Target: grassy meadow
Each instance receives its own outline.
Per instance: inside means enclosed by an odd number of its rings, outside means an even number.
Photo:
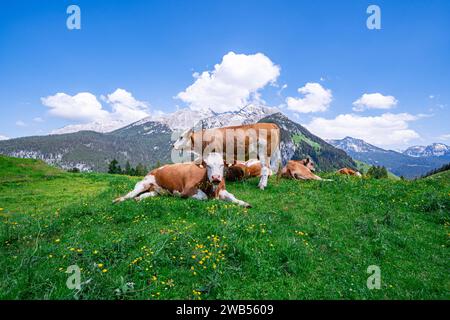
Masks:
[[[257,179],[227,184],[227,189],[239,198],[252,204],[254,208],[246,209],[220,201],[200,201],[170,197],[149,198],[139,203],[132,201],[112,205],[112,199],[131,190],[140,178],[92,173],[67,173],[50,167],[39,161],[0,157],[0,299],[448,299],[450,291],[449,257],[450,231],[450,171],[417,181],[359,179],[331,174],[325,174],[333,182],[277,180],[274,176],[265,192],[257,189]],[[68,289],[66,268],[77,264],[81,269],[81,290]],[[381,267],[381,290],[369,290],[366,285],[370,264]]]

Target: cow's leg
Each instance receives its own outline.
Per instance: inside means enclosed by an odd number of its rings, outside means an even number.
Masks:
[[[155,179],[153,175],[148,175],[150,176],[147,176],[141,181],[136,184],[134,189],[130,192],[124,196],[117,198],[113,201],[114,203],[121,202],[125,201],[125,200],[134,198],[138,196],[146,191],[148,191],[153,184],[156,184]]]
[[[141,194],[133,199],[137,200],[135,201],[140,201],[146,198],[150,197],[154,197],[158,195],[159,194],[155,191],[149,191],[151,192],[146,192]]]
[[[208,197],[202,190],[198,189],[191,197],[198,200],[207,200],[208,198]]]
[[[251,208],[251,205],[246,202],[243,201],[238,199],[232,194],[225,190],[221,190],[219,193],[219,199],[226,201],[228,201],[239,205],[247,208]]]
[[[267,185],[268,179],[270,171],[269,168],[270,163],[268,158],[267,155],[267,142],[264,140],[259,140],[258,143],[258,157],[261,163],[261,176],[260,181],[258,185],[258,186],[262,191]]]

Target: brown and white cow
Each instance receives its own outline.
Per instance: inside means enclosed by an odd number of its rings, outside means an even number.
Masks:
[[[362,177],[361,173],[352,169],[348,168],[342,168],[338,170],[337,173],[345,175],[353,176]]]
[[[140,200],[159,195],[169,194],[185,198],[190,197],[200,200],[211,199],[219,199],[232,202],[241,206],[247,207],[251,207],[248,203],[239,200],[225,189],[224,170],[224,162],[221,155],[217,153],[210,153],[201,164],[189,163],[169,164],[153,170],[141,181],[136,184],[134,190],[125,195],[114,200],[114,202],[121,202],[130,199]]]
[[[223,154],[227,163],[234,163],[237,161],[243,161],[254,158],[258,158],[261,162],[261,177],[258,187],[263,190],[267,185],[271,165],[275,172],[281,162],[280,146],[280,129],[276,124],[268,123],[257,123],[255,124],[225,127],[221,128],[206,129],[195,132],[191,129],[184,132],[175,142],[173,146],[174,150],[189,150],[194,152],[194,154],[206,156],[211,152],[216,152]]]
[[[237,161],[232,165],[227,168],[225,176],[227,181],[238,181],[249,178],[256,177],[261,177],[262,173],[262,165],[260,160],[256,159],[251,159],[245,162]],[[272,171],[273,170],[269,169],[269,176],[272,175]]]
[[[291,179],[304,180],[323,180],[322,178],[314,174],[313,171],[315,171],[314,163],[309,159],[305,159],[301,160],[292,160],[288,161],[287,165],[282,169],[281,176],[285,178]]]
[[[316,171],[315,164],[309,157],[301,160],[298,160],[298,162],[302,164],[308,168],[311,172],[315,172]],[[296,161],[295,159],[294,161]]]

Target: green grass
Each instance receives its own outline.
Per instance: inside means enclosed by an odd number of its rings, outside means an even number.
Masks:
[[[304,135],[302,134],[294,134],[292,137],[293,142],[296,144],[301,143],[299,142],[303,141],[312,147],[316,152],[320,152],[321,147],[319,143],[315,142]]]
[[[450,290],[449,265],[450,172],[416,181],[373,180],[331,175],[333,182],[306,182],[272,179],[264,192],[257,189],[257,180],[228,184],[226,188],[240,198],[252,204],[253,208],[245,209],[219,201],[199,201],[169,197],[152,198],[139,203],[132,201],[111,205],[112,199],[130,190],[138,178],[97,174],[69,174],[48,167],[38,161],[0,158],[0,299],[168,299],[317,299],[448,299]],[[66,267],[75,264],[82,268],[82,288],[79,292],[66,288]],[[369,290],[366,285],[368,265],[378,265],[381,269],[382,284],[380,290]]]

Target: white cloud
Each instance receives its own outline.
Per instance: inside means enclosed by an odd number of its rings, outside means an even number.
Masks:
[[[96,96],[88,92],[82,92],[72,96],[65,93],[58,93],[52,96],[45,97],[41,98],[41,103],[51,109],[49,112],[53,116],[69,120],[90,121],[108,118],[108,112],[104,110],[101,104],[97,99]]]
[[[417,120],[422,117],[405,113],[394,114],[390,113],[386,113],[379,116],[370,116],[366,117],[353,114],[342,114],[333,119],[318,118],[314,118],[310,123],[305,125],[311,132],[324,139],[341,139],[347,136],[358,138],[375,145],[385,147],[398,147],[407,145],[410,140],[420,138],[419,134],[415,131],[409,128],[409,122]]]
[[[450,133],[448,134],[444,134],[438,137],[438,139],[445,141],[450,141]]]
[[[288,97],[286,101],[288,109],[292,110],[296,112],[303,113],[322,112],[327,110],[332,100],[332,94],[331,90],[323,88],[319,83],[308,83],[303,87],[298,89],[298,92],[304,96],[301,98]]]
[[[0,135],[0,141],[3,140],[8,140],[9,138],[9,137],[2,135]]]
[[[109,104],[111,104],[113,112],[111,116],[112,116],[116,119],[126,121],[134,121],[139,120],[149,115],[149,110],[148,106],[145,102],[139,101],[134,98],[131,93],[123,89],[118,88],[115,92],[108,95],[106,99]]]
[[[40,117],[36,117],[32,120],[35,122],[36,122],[40,123],[45,121]]]
[[[104,121],[121,121],[129,123],[139,120],[149,115],[148,105],[144,102],[136,100],[130,92],[120,88],[112,93],[101,97],[104,102],[110,105],[111,111],[104,109],[102,103],[98,100],[96,96],[88,92],[84,92],[71,96],[65,93],[58,93],[52,96],[45,97],[41,98],[42,103],[50,109],[49,113],[55,117],[82,122],[82,123]]]
[[[364,93],[360,98],[353,102],[353,110],[358,112],[363,111],[367,109],[391,109],[397,105],[398,101],[394,96],[385,96],[379,93],[368,94]]]
[[[280,67],[274,64],[268,57],[261,53],[251,55],[237,54],[230,52],[223,57],[221,64],[215,64],[213,71],[205,71],[200,74],[194,73],[195,82],[184,91],[179,93],[176,97],[187,103],[192,110],[202,110],[210,108],[215,111],[222,112],[236,110],[248,103],[251,98],[258,97],[258,91],[270,83],[274,83],[280,74]]]
[[[26,123],[20,120],[17,120],[15,124],[20,127],[26,127],[27,126]]]

